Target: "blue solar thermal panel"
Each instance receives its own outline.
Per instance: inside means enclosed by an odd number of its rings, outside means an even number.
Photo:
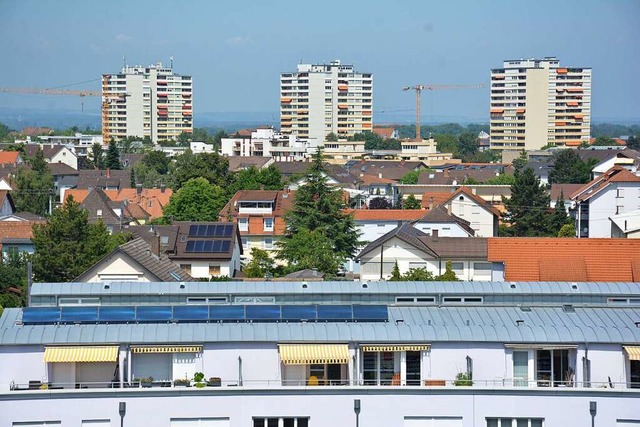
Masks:
[[[45,323],[56,323],[60,321],[60,309],[57,307],[32,307],[30,308],[23,308],[22,320],[24,324]]]
[[[104,306],[99,308],[99,322],[110,322],[114,323],[121,322],[135,322],[136,318],[136,312],[135,307],[131,306],[110,306],[108,307]]]
[[[281,320],[281,307],[278,305],[247,305],[245,311],[245,318],[248,320]]]
[[[315,321],[317,316],[317,311],[316,306],[312,305],[283,305],[281,308],[282,316],[282,320],[295,321],[307,320],[310,321]]]
[[[189,228],[188,236],[191,237],[197,237],[198,235],[198,225],[191,225]]]
[[[352,311],[352,305],[317,305],[317,321],[328,320],[352,320],[353,316]]]
[[[204,305],[189,305],[185,306],[173,306],[173,319],[179,321],[205,321],[209,319],[209,310],[208,306]]]
[[[194,252],[203,252],[204,241],[200,240],[198,241],[196,241],[194,245]]]
[[[190,240],[186,242],[186,245],[185,252],[194,252],[195,241],[191,240]]]
[[[219,251],[223,253],[228,252],[231,244],[231,241],[229,240],[223,240],[225,241],[221,241],[221,246]]]
[[[203,252],[208,252],[206,253],[212,252],[214,241],[208,240],[206,241],[204,241]]]
[[[388,310],[387,306],[383,305],[353,305],[353,319],[356,321],[388,321]]]
[[[136,317],[137,321],[170,321],[172,317],[172,306],[138,306],[136,310]]]
[[[94,323],[98,321],[98,307],[96,306],[88,307],[61,307],[61,322],[90,322]]]
[[[245,306],[238,305],[236,306],[209,306],[209,319],[213,321],[226,321],[245,320]]]

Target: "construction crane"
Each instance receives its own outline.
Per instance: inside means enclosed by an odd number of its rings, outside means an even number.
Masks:
[[[123,101],[130,94],[124,93],[109,93],[103,90],[104,91],[86,90],[54,89],[24,88],[0,87],[0,93],[25,94],[50,95],[73,96],[85,97],[92,96],[102,97],[102,103],[101,107],[102,117],[102,125],[103,143],[107,145],[110,141],[110,135],[108,123],[108,112],[110,104],[115,101]]]
[[[403,91],[415,90],[416,94],[416,141],[422,141],[420,128],[421,126],[420,122],[421,112],[421,92],[424,90],[444,90],[455,89],[478,88],[482,88],[486,86],[485,84],[465,85],[436,85],[431,84],[427,85],[423,85],[407,86],[403,87]]]

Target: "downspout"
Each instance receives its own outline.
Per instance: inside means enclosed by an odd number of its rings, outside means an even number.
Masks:
[[[383,280],[383,252],[384,244],[381,244],[381,248],[380,257],[381,258],[380,263],[380,280]]]

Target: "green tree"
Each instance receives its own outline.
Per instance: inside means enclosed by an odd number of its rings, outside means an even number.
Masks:
[[[549,234],[552,236],[556,236],[561,230],[564,225],[570,224],[574,223],[570,216],[566,213],[564,202],[564,197],[562,193],[556,201],[554,210],[550,212],[549,225]]]
[[[385,197],[379,196],[380,197],[375,197],[370,200],[369,203],[369,209],[391,209],[392,205]]]
[[[436,277],[435,280],[440,281],[457,281],[459,280],[453,270],[451,261],[446,261],[445,266],[445,271],[443,274]]]
[[[597,146],[616,146],[618,145],[615,139],[609,137],[603,136],[598,136],[592,145]]]
[[[567,224],[563,225],[557,235],[557,237],[562,238],[567,238],[576,237],[576,231],[575,226],[572,222],[571,224]]]
[[[531,168],[526,168],[521,172],[515,173],[515,182],[511,187],[511,198],[502,198],[506,211],[503,215],[504,223],[511,225],[508,229],[514,236],[521,237],[537,237],[550,235],[550,225],[548,212],[550,202],[549,197],[544,187],[540,185],[540,179],[536,177]]]
[[[556,151],[553,157],[553,167],[549,173],[549,184],[581,184],[589,182],[591,174],[592,162],[585,163],[580,157],[575,150],[570,149]]]
[[[105,165],[104,152],[102,145],[98,143],[94,143],[91,148],[88,154],[88,161],[87,163],[91,168],[100,170],[105,169]]]
[[[627,142],[627,146],[629,149],[640,150],[640,134],[634,136],[633,135],[628,138]]]
[[[437,144],[437,148],[439,152],[446,153],[452,153],[457,156],[458,154],[458,142],[455,136],[451,134],[437,134],[433,136]]]
[[[258,169],[254,166],[242,170],[234,174],[232,178],[232,182],[228,187],[228,192],[231,196],[241,190],[257,190],[261,189],[268,190],[282,190],[284,186],[283,178],[279,169],[275,165],[271,165],[266,168]]]
[[[514,175],[504,173],[492,178],[491,178],[487,180],[483,183],[480,185],[512,185],[515,183],[515,179]]]
[[[193,178],[186,182],[176,193],[172,195],[169,202],[165,207],[163,211],[163,215],[167,220],[182,221],[218,221],[220,210],[223,208],[227,201],[224,190],[219,186],[211,184],[204,178]]]
[[[156,171],[159,175],[163,175],[167,174],[171,160],[168,157],[163,151],[155,150],[146,153],[141,160],[142,163]]]
[[[243,272],[246,277],[251,278],[264,278],[268,273],[273,275],[274,267],[274,261],[271,257],[268,251],[257,248],[251,248],[251,261],[244,267]]]
[[[414,210],[421,209],[421,204],[412,193],[403,201],[402,209],[410,209]]]
[[[54,185],[54,180],[44,156],[43,151],[39,148],[33,157],[27,157],[26,161],[28,168],[23,166],[19,167],[16,176],[17,189],[13,195],[16,210],[20,212],[24,211],[33,213],[43,216],[48,214],[50,197],[53,197]]]
[[[460,156],[464,159],[470,159],[477,153],[478,149],[478,144],[476,134],[469,132],[464,132],[458,136],[457,147],[458,152]]]
[[[327,137],[325,138],[327,142],[334,142],[338,141],[338,138],[336,134],[332,132],[331,132],[325,136]]]
[[[227,138],[230,136],[223,130],[219,130],[213,137],[213,138],[212,142],[215,148],[217,148],[221,147],[221,141],[223,138]]]
[[[216,153],[204,153],[194,154],[191,150],[187,150],[182,154],[177,156],[174,162],[170,164],[170,172],[173,178],[173,182],[174,190],[177,190],[188,181],[193,178],[203,177],[210,183],[218,186],[222,188],[228,188],[232,178],[229,171],[228,160],[224,157],[220,156]]]
[[[62,282],[71,281],[112,250],[118,244],[109,235],[108,231],[102,222],[95,224],[88,224],[88,212],[69,196],[64,204],[53,212],[46,224],[36,224],[33,228],[35,252],[33,256],[33,269],[36,280],[44,282]]]
[[[401,277],[403,281],[434,281],[435,279],[434,275],[425,268],[427,267],[422,267],[416,268],[411,269]]]
[[[513,162],[513,166],[515,171],[514,175],[520,173],[528,162],[528,156],[526,151],[522,150],[520,153],[519,157],[514,160]]]
[[[337,251],[334,243],[324,230],[318,229],[314,230],[310,230],[306,228],[298,228],[296,232],[286,235],[285,238],[277,242],[278,249],[277,258],[288,262],[289,266],[289,270],[316,269],[330,276],[336,275],[339,268],[346,258]]]
[[[9,252],[4,257],[0,257],[0,309],[12,307],[20,307],[25,305],[27,291],[26,288],[26,264],[28,256],[23,253]],[[20,294],[16,294],[9,289],[14,288],[19,290]]]
[[[418,182],[419,177],[422,171],[420,170],[413,170],[404,175],[400,180],[400,183],[405,184],[417,184]]]
[[[396,260],[393,267],[389,281],[402,281],[402,277],[400,273],[398,264],[397,260]]]
[[[181,132],[178,136],[177,138],[177,142],[178,146],[188,146],[192,139],[192,134],[189,132]]]
[[[108,147],[105,160],[105,168],[113,170],[118,170],[122,169],[122,165],[120,161],[120,151],[117,144],[114,140],[111,140]]]
[[[287,231],[281,240],[277,242],[279,249],[278,258],[286,260],[300,268],[301,259],[295,252],[302,241],[300,236],[305,235],[315,240],[318,246],[309,243],[308,250],[312,252],[317,251],[317,258],[322,266],[317,266],[318,270],[330,275],[335,274],[339,265],[347,259],[355,255],[360,243],[358,239],[359,234],[354,223],[352,216],[344,213],[345,203],[341,190],[329,186],[324,171],[322,150],[318,150],[314,155],[313,161],[307,172],[306,181],[297,191],[292,207],[285,215]],[[329,243],[331,256],[330,263],[324,252],[325,240]]]

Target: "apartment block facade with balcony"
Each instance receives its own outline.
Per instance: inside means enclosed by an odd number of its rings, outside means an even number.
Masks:
[[[352,65],[346,65],[337,60],[326,64],[298,64],[296,72],[281,72],[280,87],[281,98],[280,119],[282,133],[297,135],[301,138],[314,139],[318,142],[323,142],[327,134],[333,133],[339,137],[346,137],[360,132],[373,130],[373,77],[371,73],[356,71]]]
[[[547,146],[576,147],[590,140],[591,94],[591,68],[579,67],[561,67],[558,58],[547,57],[543,59],[511,60],[504,61],[503,67],[491,70],[490,119],[490,149],[505,150],[534,150]]]
[[[102,79],[103,105],[103,129],[104,143],[108,144],[111,139],[119,140],[129,136],[148,137],[155,143],[159,141],[174,140],[183,132],[193,132],[193,110],[192,102],[193,88],[192,77],[174,73],[172,67],[167,67],[160,63],[149,66],[125,66],[118,74],[103,74]]]

